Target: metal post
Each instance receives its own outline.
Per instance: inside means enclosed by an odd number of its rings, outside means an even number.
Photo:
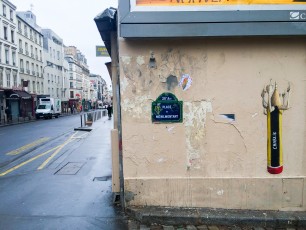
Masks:
[[[83,127],[82,122],[83,124],[82,119],[82,115],[80,115],[81,121],[81,127]]]

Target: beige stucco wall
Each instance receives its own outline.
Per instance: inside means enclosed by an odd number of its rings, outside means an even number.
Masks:
[[[306,185],[304,181],[306,173],[305,135],[306,75],[306,43],[304,39],[290,38],[210,38],[212,39],[119,40],[122,124],[123,158],[124,181],[127,205],[146,205],[251,209],[294,210],[306,210]],[[263,111],[261,94],[263,87],[269,83],[270,79],[277,82],[280,92],[286,91],[289,81],[291,86],[290,110],[283,112],[283,134],[284,172],[279,175],[272,175],[267,172],[267,118]],[[172,92],[183,102],[184,119],[183,123],[155,124],[151,123],[151,103],[163,92]],[[175,75],[179,81],[183,73],[192,76],[192,86],[185,91],[177,85],[168,90],[166,80],[169,75]],[[148,68],[150,52],[154,52],[157,68]],[[235,114],[235,122],[230,122],[220,116],[222,114]]]

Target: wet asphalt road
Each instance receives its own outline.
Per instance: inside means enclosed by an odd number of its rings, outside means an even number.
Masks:
[[[0,169],[0,229],[115,229],[128,229],[127,222],[120,208],[113,205],[113,197],[111,189],[111,162],[110,131],[113,123],[104,118],[94,124],[93,132],[74,131],[73,129],[79,126],[79,116],[71,116],[49,120],[41,120],[36,122],[0,128],[0,161],[2,165]]]

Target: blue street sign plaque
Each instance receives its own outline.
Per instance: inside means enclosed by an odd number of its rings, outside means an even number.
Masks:
[[[157,100],[152,102],[152,122],[155,123],[181,123],[183,120],[183,102],[177,100],[176,96],[171,93],[162,93],[157,99]]]

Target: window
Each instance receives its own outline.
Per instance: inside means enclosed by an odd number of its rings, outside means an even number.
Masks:
[[[25,42],[25,51],[27,56],[29,54],[28,49],[28,44],[29,43]]]
[[[70,98],[74,98],[74,92],[72,91],[70,91]]]
[[[17,87],[17,75],[14,71],[13,76],[13,86]]]
[[[3,72],[4,71],[0,70],[0,87],[3,87]]]
[[[11,87],[11,79],[10,72],[6,72],[7,83],[7,87]]]
[[[10,9],[10,20],[13,21],[13,10]]]
[[[32,59],[34,57],[33,48],[32,44],[30,47],[31,55]]]
[[[38,51],[36,47],[35,50],[35,57],[38,61]]]
[[[26,61],[26,70],[29,75],[30,72],[29,65],[29,61]]]
[[[57,51],[57,59],[60,60],[60,53],[61,52]]]
[[[8,39],[7,34],[7,27],[5,26],[3,27],[4,31],[4,39],[7,40]]]
[[[50,57],[52,57],[52,48],[50,46]]]
[[[23,59],[20,59],[20,72],[23,73],[24,71],[24,64]]]
[[[37,84],[37,93],[40,93],[40,85],[38,81]]]
[[[40,66],[36,65],[36,75],[39,76],[39,67]]]
[[[11,30],[11,42],[14,43],[14,32],[15,31]]]
[[[6,64],[9,64],[9,50],[7,49],[5,49],[5,54]]]
[[[34,63],[31,64],[32,75],[35,75],[34,67]]]
[[[24,25],[24,34],[27,38],[28,35],[27,30],[27,25]]]
[[[12,60],[13,66],[16,66],[16,52],[14,51],[12,51]]]
[[[72,71],[73,69],[72,68],[72,64],[69,64],[69,70]]]
[[[32,91],[35,92],[37,91],[34,89],[36,89],[35,82],[34,80],[32,83]]]
[[[42,81],[41,86],[41,92],[43,95],[44,91],[44,86]]]
[[[40,61],[42,61],[42,51],[41,50],[39,51],[40,55]]]
[[[21,34],[22,31],[21,30],[21,23],[18,19],[18,30]]]
[[[19,52],[22,53],[23,53],[23,50],[22,41],[23,40],[19,39]]]
[[[53,56],[55,59],[55,49],[53,49]]]
[[[7,6],[3,5],[3,16],[6,17],[6,7]]]

